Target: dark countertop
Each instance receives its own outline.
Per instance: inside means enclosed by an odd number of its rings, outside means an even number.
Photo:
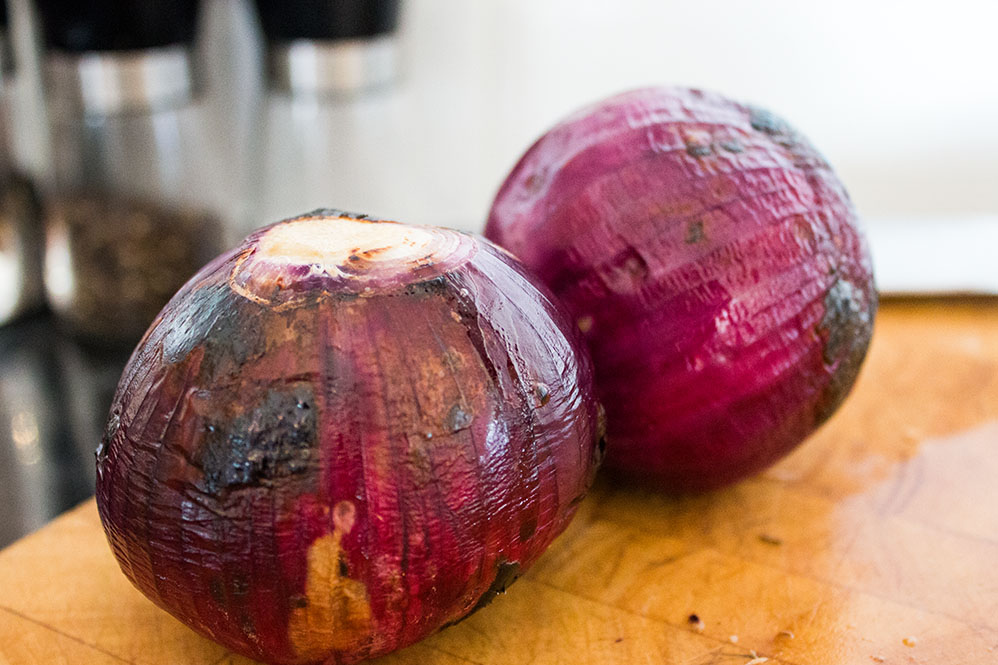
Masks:
[[[94,451],[97,446],[114,390],[128,355],[128,351],[108,352],[85,347],[60,331],[50,315],[43,313],[0,327],[0,507],[0,548],[43,525],[55,516],[93,495],[95,479]]]

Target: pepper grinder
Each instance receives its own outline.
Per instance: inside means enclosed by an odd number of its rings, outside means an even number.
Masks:
[[[266,91],[258,121],[256,154],[261,155],[249,195],[257,200],[246,230],[314,208],[335,207],[385,215],[396,213],[382,203],[399,198],[397,177],[402,177],[404,165],[380,159],[375,163],[370,157],[383,153],[387,127],[394,126],[401,110],[396,83],[398,0],[255,0],[265,39],[267,70]],[[353,159],[358,154],[367,155],[367,162]]]
[[[201,92],[196,84],[192,55],[199,6],[197,0],[94,0],[85,4],[43,0],[39,2],[46,49],[44,69],[53,155],[54,180],[47,213],[45,284],[50,304],[62,323],[76,336],[104,347],[133,346],[179,286],[221,250],[223,198],[219,196],[223,165],[211,139]]]
[[[349,94],[387,85],[393,81],[396,71],[396,40],[394,34],[397,26],[399,0],[256,0],[268,46],[268,62],[271,87],[297,95]]]
[[[42,230],[38,200],[33,185],[15,166],[10,118],[11,86],[14,67],[9,38],[6,3],[0,2],[0,325],[10,322],[22,315],[40,308],[43,303],[42,274]]]

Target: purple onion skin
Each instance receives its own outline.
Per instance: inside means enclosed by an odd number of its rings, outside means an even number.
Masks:
[[[869,344],[877,302],[868,247],[849,196],[827,162],[801,135],[772,113],[694,89],[653,88],[624,93],[580,111],[554,127],[528,150],[501,186],[484,234],[512,252],[548,285],[574,316],[592,352],[600,398],[607,410],[608,470],[627,479],[643,481],[673,494],[717,488],[762,470],[794,448],[835,411],[853,385]]]
[[[272,663],[353,663],[407,646],[483,606],[527,568],[566,526],[590,485],[602,452],[602,426],[588,353],[570,320],[512,257],[482,238],[438,229],[445,255],[397,263],[369,261],[381,248],[353,252],[340,275],[262,259],[262,238],[280,225],[340,214],[319,212],[261,230],[199,272],[169,303],[136,349],[121,379],[98,457],[97,503],[107,537],[124,573],[151,600],[199,632],[244,655]]]

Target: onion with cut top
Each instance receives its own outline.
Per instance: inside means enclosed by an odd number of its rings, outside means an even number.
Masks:
[[[607,412],[610,469],[670,491],[700,490],[723,485],[762,469],[792,449],[837,409],[855,380],[871,336],[876,296],[867,246],[848,195],[826,161],[798,132],[769,112],[696,90],[656,87],[622,94],[580,111],[550,130],[529,149],[502,185],[491,211],[485,235],[514,253],[546,283],[572,313],[591,350],[597,375],[597,388]]]
[[[512,257],[483,239],[446,229],[408,226],[330,211],[319,211],[262,229],[200,271],[169,303],[140,342],[121,379],[98,456],[97,504],[109,542],[125,574],[147,596],[193,628],[244,655],[274,663],[348,663],[396,650],[466,616],[506,588],[564,529],[590,484],[603,449],[589,358],[573,325]]]

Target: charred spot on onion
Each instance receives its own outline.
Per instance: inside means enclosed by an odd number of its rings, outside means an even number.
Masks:
[[[487,606],[492,602],[500,595],[504,594],[509,587],[519,578],[521,570],[519,563],[503,561],[497,564],[495,575],[492,582],[489,587],[482,595],[470,613],[475,612]]]
[[[317,417],[314,411],[303,407],[313,399],[311,388],[300,384],[293,392],[269,390],[261,402],[227,422],[216,422],[208,425],[198,459],[203,475],[204,493],[216,496],[225,491],[237,488],[268,484],[285,477],[306,473],[315,462]]]

